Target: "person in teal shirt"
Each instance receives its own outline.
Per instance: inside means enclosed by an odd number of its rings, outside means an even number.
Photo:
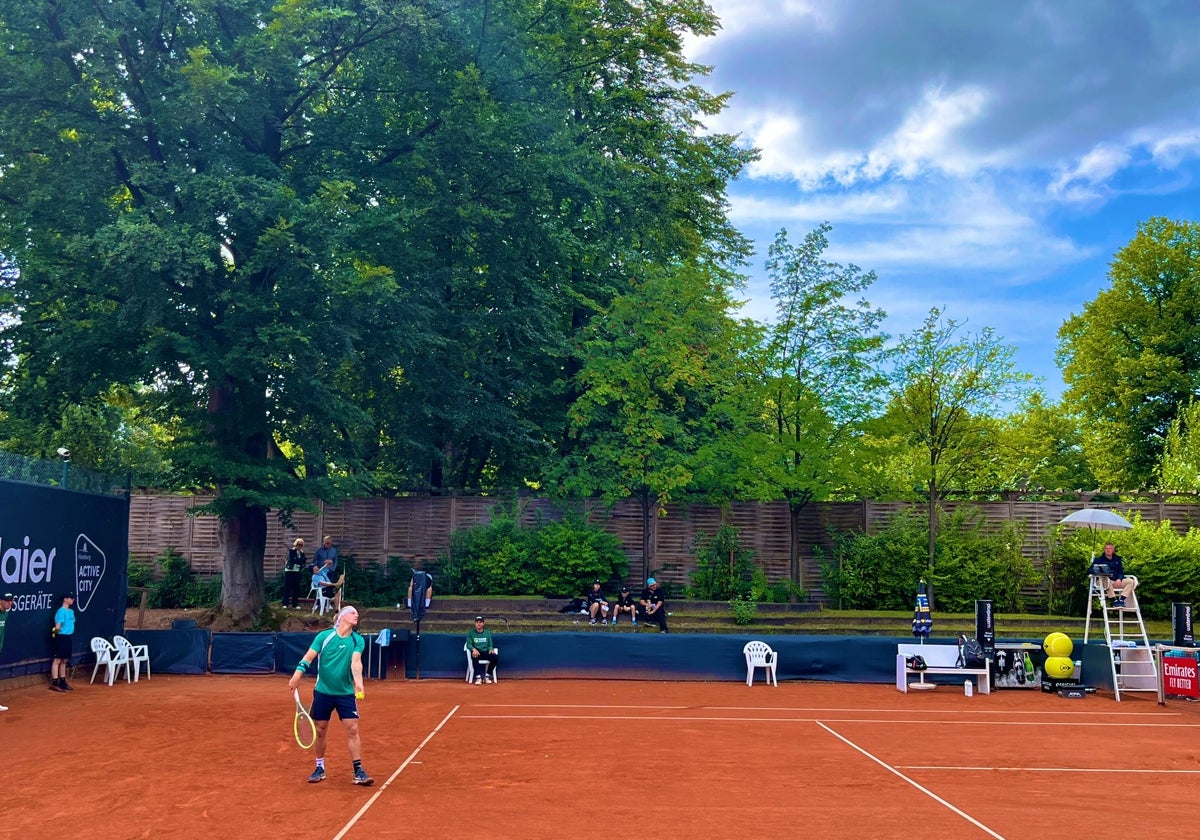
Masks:
[[[485,629],[485,621],[483,616],[475,616],[473,629],[468,631],[466,638],[466,647],[470,652],[472,659],[474,678],[474,684],[490,683],[494,681],[490,673],[495,669],[498,656],[490,630]]]
[[[6,628],[7,620],[15,599],[13,593],[4,593],[0,598],[0,651],[2,653]],[[8,711],[8,707],[0,704],[0,712]]]
[[[374,782],[363,767],[357,700],[364,698],[362,655],[366,641],[355,630],[359,621],[359,612],[352,606],[346,606],[338,614],[333,628],[318,633],[289,680],[289,689],[296,689],[302,677],[314,660],[320,657],[318,675],[310,711],[317,730],[315,746],[317,766],[307,780],[312,784],[324,780],[327,730],[335,710],[346,731],[350,755],[353,762],[353,784],[370,786]]]
[[[66,593],[62,599],[62,606],[56,611],[52,633],[52,662],[50,675],[51,681],[49,688],[57,692],[67,692],[75,690],[67,682],[67,669],[72,653],[75,618],[72,608],[75,601],[75,593]]]

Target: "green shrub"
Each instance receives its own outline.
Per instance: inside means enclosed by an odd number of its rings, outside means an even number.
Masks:
[[[926,519],[918,514],[905,510],[892,517],[878,532],[869,535],[858,532],[831,532],[832,552],[827,558],[819,546],[814,548],[821,569],[826,592],[838,608],[894,610],[912,608],[918,580],[928,573],[927,530]]]
[[[611,581],[623,580],[628,571],[628,562],[615,536],[577,517],[526,527],[519,524],[515,512],[507,507],[499,507],[488,524],[455,532],[451,536],[449,553],[438,561],[438,589],[446,594],[529,595],[564,596],[580,594],[592,580]]]
[[[127,587],[154,587],[154,569],[149,565],[135,561],[129,563],[127,570]],[[142,593],[127,590],[127,607],[140,607]],[[150,604],[150,597],[146,602]]]
[[[755,583],[755,572],[761,573],[760,587],[765,590],[765,574],[756,568],[753,562],[753,552],[741,546],[739,530],[729,525],[722,525],[713,535],[699,534],[692,548],[697,568],[691,575],[691,584],[687,590],[688,596],[703,600],[721,600],[744,599],[750,597]]]
[[[161,575],[155,588],[150,597],[150,607],[164,609],[174,609],[215,606],[220,600],[221,577],[217,575],[207,579],[200,579],[191,568],[189,562],[171,547],[155,561],[161,569]]]
[[[1025,532],[1021,523],[1005,522],[996,530],[990,530],[977,510],[964,506],[941,518],[933,571],[928,568],[928,518],[910,510],[895,515],[877,534],[833,533],[833,551],[829,559],[817,550],[827,593],[840,608],[852,609],[904,610],[912,607],[918,582],[923,576],[931,581],[937,609],[949,612],[970,612],[976,599],[993,599],[997,611],[1019,612],[1024,609],[1020,590],[1038,580],[1031,563],[1021,552]]]
[[[729,604],[733,620],[736,625],[743,626],[751,624],[757,613],[757,603],[752,600],[732,599]]]

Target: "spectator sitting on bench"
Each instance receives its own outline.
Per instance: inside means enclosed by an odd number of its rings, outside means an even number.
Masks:
[[[627,584],[622,586],[620,592],[617,598],[616,604],[612,611],[611,625],[616,626],[618,617],[622,614],[628,614],[634,627],[638,625],[637,614],[638,605]]]
[[[610,605],[602,590],[602,583],[598,580],[593,583],[586,597],[590,625],[596,625],[598,618],[601,625],[607,624]]]
[[[655,578],[651,577],[647,579],[647,586],[641,593],[638,610],[640,619],[644,622],[657,624],[662,632],[669,632],[666,619],[667,613],[665,600],[662,594],[661,589]]]

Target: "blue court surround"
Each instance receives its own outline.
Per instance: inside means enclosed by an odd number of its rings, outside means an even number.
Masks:
[[[661,634],[656,631],[624,632],[598,630],[581,632],[501,634],[495,636],[505,678],[632,679],[671,681],[745,681],[746,673],[742,645],[755,638],[766,642],[779,653],[778,679],[865,683],[892,683],[895,678],[896,644],[913,642],[911,637]],[[315,633],[211,633],[205,630],[128,631],[131,642],[149,645],[153,673],[201,674],[208,671],[225,674],[290,673],[311,643]],[[421,679],[463,679],[465,671],[464,635],[424,633],[421,638],[420,661]],[[415,678],[415,634],[394,629],[392,643],[376,651],[374,634],[367,634],[367,651],[363,659],[382,660],[383,679],[401,670],[409,678]],[[1104,644],[1076,644],[1073,656],[1082,660],[1087,684],[1111,689]],[[953,644],[953,639],[931,639],[928,644]],[[368,676],[379,678],[373,661]]]

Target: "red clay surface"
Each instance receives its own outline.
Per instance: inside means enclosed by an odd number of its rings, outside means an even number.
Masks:
[[[294,744],[287,676],[155,676],[136,684],[88,685],[85,674],[71,695],[27,688],[0,693],[5,789],[2,838],[395,838],[559,840],[584,836],[678,838],[985,838],[1171,838],[1188,836],[1200,803],[1200,708],[1179,701],[1160,708],[1150,694],[1114,702],[1109,694],[1074,701],[1035,691],[1005,690],[969,699],[953,687],[903,695],[890,686],[811,683],[764,684],[506,680],[488,687],[443,680],[369,682],[361,706],[365,766],[376,779],[375,787],[354,787],[341,725],[331,723],[327,781],[309,786],[313,757]]]

